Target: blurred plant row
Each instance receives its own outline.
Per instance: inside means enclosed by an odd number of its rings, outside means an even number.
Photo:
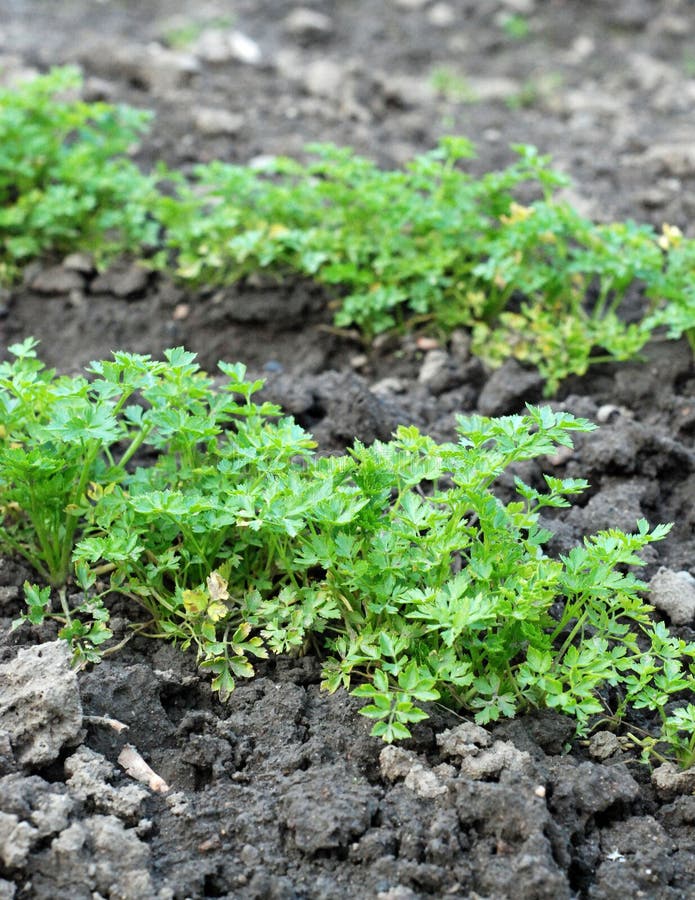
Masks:
[[[150,114],[127,107],[79,101],[80,75],[65,67],[0,95],[0,281],[12,283],[31,259],[86,249],[102,267],[119,254],[133,255],[193,286],[227,285],[261,269],[277,277],[309,277],[327,286],[338,327],[358,327],[367,339],[390,328],[429,328],[444,336],[457,326],[471,330],[473,351],[493,366],[512,356],[539,369],[551,395],[565,376],[584,373],[593,362],[634,358],[657,329],[674,338],[695,333],[695,243],[667,224],[661,232],[630,221],[596,225],[560,199],[557,191],[568,183],[533,146],[515,146],[517,160],[506,168],[474,178],[460,164],[475,155],[473,145],[464,138],[444,137],[436,149],[412,159],[402,170],[386,171],[348,149],[327,145],[308,146],[306,162],[277,157],[257,167],[213,163],[196,167],[188,176],[161,167],[145,175],[127,155],[149,124]],[[522,205],[519,192],[537,197]]]

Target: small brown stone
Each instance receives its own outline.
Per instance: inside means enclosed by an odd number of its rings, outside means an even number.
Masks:
[[[62,295],[69,294],[73,291],[81,291],[84,287],[84,279],[79,272],[60,266],[55,266],[42,270],[33,278],[30,284],[31,288],[38,293],[50,295]]]

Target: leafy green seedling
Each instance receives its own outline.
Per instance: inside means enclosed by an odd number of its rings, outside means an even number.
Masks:
[[[527,37],[530,31],[530,25],[528,19],[521,14],[507,14],[502,16],[500,20],[500,26],[508,38],[515,40],[522,40]]]
[[[18,89],[0,89],[0,282],[12,282],[27,262],[49,253],[65,253],[82,249],[92,254],[98,264],[125,252],[140,254],[144,245],[155,244],[158,229],[150,214],[154,206],[156,176],[145,176],[127,156],[147,127],[151,114],[124,106],[84,102],[75,98],[82,81],[77,70],[67,66],[25,83]]]
[[[196,42],[203,33],[209,30],[224,31],[233,27],[235,20],[233,14],[202,19],[195,19],[183,20],[172,25],[164,32],[164,39],[167,45],[175,49],[186,49]]]
[[[532,146],[517,146],[518,161],[504,170],[473,179],[460,165],[475,152],[465,139],[443,138],[438,148],[411,161],[404,171],[384,171],[348,150],[324,145],[315,147],[307,165],[281,158],[259,171],[216,163],[197,168],[193,185],[179,179],[174,196],[161,199],[158,211],[180,278],[195,283],[228,283],[263,268],[281,277],[294,271],[326,284],[340,294],[336,323],[341,327],[358,326],[368,337],[388,329],[429,323],[444,331],[463,326],[473,330],[473,351],[494,366],[511,356],[540,369],[550,395],[569,374],[583,374],[592,363],[633,358],[667,317],[673,334],[690,329],[693,321],[683,294],[688,261],[675,246],[665,267],[663,248],[650,228],[629,222],[597,226],[553,195],[566,182]],[[640,288],[649,299],[651,316],[628,324],[620,315],[629,292]],[[543,196],[526,207],[515,201],[515,192],[526,183]],[[172,256],[162,253],[157,263],[169,266]]]
[[[184,349],[169,350],[161,362],[123,352],[89,367],[92,379],[57,377],[38,363],[32,340],[13,349],[16,359],[0,368],[4,425],[0,455],[1,548],[26,558],[50,584],[44,588],[26,585],[28,609],[22,620],[37,624],[49,616],[58,620],[80,663],[93,662],[106,652],[111,637],[106,594],[117,592],[145,612],[134,630],[193,648],[222,698],[254,670],[254,660],[278,653],[299,654],[313,648],[324,658],[323,687],[332,692],[343,686],[367,702],[362,713],[374,721],[372,733],[388,741],[406,738],[434,699],[472,714],[481,725],[534,707],[553,707],[573,717],[581,734],[600,716],[618,725],[632,709],[645,709],[661,719],[661,730],[641,741],[647,755],[667,750],[686,763],[692,760],[693,727],[688,709],[664,714],[665,707],[693,686],[695,648],[652,621],[641,583],[628,568],[640,565],[639,550],[667,535],[668,527],[639,522],[633,535],[612,529],[587,538],[559,559],[544,552],[550,534],[541,517],[545,509],[563,507],[587,486],[583,480],[547,477],[532,485],[515,478],[517,497],[504,504],[496,494],[495,483],[515,463],[544,457],[594,427],[588,421],[542,407],[498,419],[460,417],[457,443],[438,444],[412,427],[400,427],[391,442],[355,446],[343,457],[315,457],[313,439],[272,405],[253,402],[262,382],[246,380],[244,366],[220,364],[223,379],[216,386]],[[71,555],[79,594],[65,598]],[[156,456],[136,466],[138,449],[148,447]],[[60,609],[52,611],[50,585],[59,587]]]
[[[476,95],[466,78],[445,66],[438,66],[431,71],[430,78],[430,83],[435,92],[442,97],[450,101],[460,103],[474,103],[477,99]]]
[[[359,327],[367,340],[386,329],[428,327],[444,334],[459,326],[472,330],[474,352],[492,366],[511,356],[540,370],[550,395],[569,374],[583,374],[592,363],[634,358],[655,331],[667,328],[669,337],[687,336],[695,345],[695,301],[691,290],[694,243],[668,224],[660,234],[631,222],[597,225],[557,198],[556,189],[568,183],[533,146],[516,146],[517,159],[504,169],[475,177],[464,170],[475,149],[464,137],[444,137],[435,149],[416,157],[400,170],[386,171],[348,149],[327,145],[310,146],[306,163],[281,157],[257,167],[213,163],[195,168],[191,179],[160,166],[153,175],[143,175],[127,156],[147,125],[149,115],[126,107],[76,100],[81,81],[75,69],[63,68],[0,95],[0,281],[13,282],[30,259],[84,248],[101,264],[120,253],[153,256],[150,262],[192,285],[224,285],[263,269],[279,278],[305,276],[323,284],[333,297],[338,327]],[[440,91],[461,88],[444,71],[435,73]],[[626,301],[642,297],[642,315],[626,319]],[[552,79],[533,85],[530,100],[555,89]],[[520,189],[537,197],[528,206],[518,203]]]

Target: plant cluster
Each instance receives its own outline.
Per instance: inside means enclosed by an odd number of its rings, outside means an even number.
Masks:
[[[438,148],[413,160],[404,171],[385,171],[348,150],[329,146],[311,146],[314,158],[306,164],[279,157],[261,172],[217,162],[196,168],[192,182],[180,179],[174,196],[162,198],[157,212],[180,277],[200,283],[226,284],[261,268],[278,274],[299,273],[335,287],[341,296],[335,323],[341,326],[357,325],[367,335],[424,321],[446,330],[460,326],[472,329],[474,352],[493,365],[511,355],[540,369],[550,394],[569,373],[584,373],[591,362],[632,357],[645,345],[658,321],[654,315],[629,324],[618,314],[629,290],[640,284],[656,308],[661,297],[679,305],[684,315],[676,331],[686,326],[690,315],[682,301],[683,262],[670,257],[665,269],[663,243],[648,227],[627,223],[597,226],[554,197],[554,190],[567,182],[530,146],[516,147],[520,160],[506,169],[476,178],[459,169],[458,162],[474,154],[471,143],[461,138],[443,138]],[[513,198],[523,184],[543,191],[543,198],[526,207]],[[167,266],[172,257],[161,253],[159,263]]]
[[[83,102],[76,98],[82,81],[77,69],[66,67],[22,84],[19,88],[0,90],[0,234],[2,238],[0,254],[0,282],[13,279],[23,264],[46,253],[65,253],[87,247],[99,263],[126,251],[139,254],[157,238],[157,228],[150,215],[156,195],[156,177],[144,175],[126,155],[147,127],[152,114],[126,106]]]
[[[465,77],[447,66],[437,66],[430,71],[429,83],[434,92],[439,96],[449,101],[457,103],[473,103],[477,102],[476,94]]]
[[[524,15],[517,13],[501,14],[498,20],[499,25],[507,37],[513,40],[521,40],[527,37],[529,34],[531,26],[529,21]]]
[[[342,687],[367,701],[361,712],[375,721],[372,733],[389,741],[410,736],[410,725],[427,717],[423,704],[438,700],[485,723],[534,707],[551,707],[575,717],[581,733],[601,714],[618,723],[630,708],[646,708],[662,718],[662,731],[652,736],[650,750],[663,743],[685,763],[693,761],[695,722],[681,706],[667,715],[665,705],[693,686],[694,648],[651,621],[650,608],[640,595],[646,586],[625,568],[640,564],[639,551],[669,531],[640,522],[634,535],[611,530],[592,536],[557,560],[543,549],[551,535],[541,521],[544,509],[565,506],[587,483],[548,476],[534,486],[515,479],[517,498],[504,503],[495,492],[496,482],[515,462],[543,457],[593,427],[588,421],[542,407],[504,418],[460,417],[457,443],[438,444],[412,427],[400,427],[390,442],[355,446],[342,457],[320,457],[309,434],[271,405],[253,400],[262,383],[246,380],[244,366],[221,364],[217,382],[199,370],[193,355],[180,348],[168,351],[163,362],[125,352],[90,366],[89,378],[57,376],[39,363],[33,341],[12,347],[13,361],[0,365],[0,552],[23,556],[48,583],[43,587],[26,585],[27,611],[19,622],[57,618],[78,662],[97,661],[110,643],[108,595],[115,592],[142,610],[133,631],[193,648],[223,698],[239,678],[253,675],[255,659],[281,653],[300,654],[313,648],[323,659],[323,687],[332,692]]]
[[[177,20],[175,24],[166,30],[163,41],[170,47],[176,49],[187,49],[199,39],[201,35],[207,31],[225,31],[233,27],[235,20],[233,15],[218,16]]]
[[[583,373],[592,362],[633,358],[659,326],[667,326],[670,338],[695,331],[695,243],[668,225],[661,234],[631,222],[596,225],[557,197],[557,189],[568,182],[532,146],[516,146],[518,159],[505,169],[474,177],[460,165],[475,154],[471,143],[463,138],[443,138],[436,149],[415,158],[402,170],[386,171],[348,149],[327,145],[309,146],[307,163],[279,157],[258,168],[213,163],[196,167],[190,178],[160,167],[154,175],[143,175],[126,154],[145,126],[149,115],[124,107],[84,103],[64,95],[80,85],[76,72],[64,68],[0,96],[0,233],[5,238],[0,257],[0,278],[15,277],[24,262],[42,253],[87,249],[102,260],[117,252],[151,250],[151,263],[194,285],[226,285],[259,270],[313,278],[335,292],[339,327],[357,326],[367,338],[387,329],[425,324],[445,332],[460,325],[472,331],[474,352],[494,366],[510,355],[539,369],[551,394],[566,375]],[[643,313],[628,320],[626,304],[642,296]],[[521,190],[538,198],[526,206],[518,202]]]

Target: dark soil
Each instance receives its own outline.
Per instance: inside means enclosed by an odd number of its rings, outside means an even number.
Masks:
[[[486,737],[438,708],[403,747],[383,749],[347,694],[323,695],[315,658],[274,660],[221,706],[191,659],[172,648],[136,640],[92,670],[74,674],[51,628],[9,630],[27,573],[9,559],[0,562],[0,898],[241,898],[410,900],[421,898],[695,898],[695,782],[653,774],[606,736],[589,744],[574,740],[571,722],[549,713],[500,724]],[[144,166],[158,157],[181,167],[212,158],[243,162],[266,153],[298,154],[311,139],[344,143],[390,166],[431,147],[442,133],[463,133],[479,145],[479,171],[508,163],[511,143],[534,143],[575,180],[569,196],[578,208],[600,220],[625,217],[688,229],[695,210],[695,12],[687,0],[488,0],[327,0],[310,3],[313,17],[288,0],[116,2],[0,0],[0,68],[6,81],[28,70],[77,61],[86,75],[85,95],[155,109],[158,118],[137,154]],[[510,363],[492,374],[470,357],[465,334],[435,348],[414,337],[385,339],[372,348],[330,329],[329,298],[315,285],[251,280],[228,290],[189,295],[165,279],[144,276],[127,261],[105,276],[74,273],[55,260],[31,268],[23,286],[2,299],[1,346],[32,333],[49,364],[70,372],[116,348],[153,353],[181,343],[198,352],[205,367],[240,359],[267,378],[266,393],[315,433],[325,451],[388,436],[399,422],[414,422],[438,438],[450,438],[456,412],[510,413],[542,395],[538,377]],[[591,480],[590,491],[552,521],[554,551],[562,552],[586,534],[607,527],[633,528],[638,517],[676,523],[669,539],[649,548],[647,573],[695,571],[695,368],[685,342],[650,345],[644,362],[603,367],[565,384],[555,404],[601,423],[601,430],[578,441],[574,453],[543,462],[546,472]],[[132,780],[116,762],[125,744],[132,744],[171,788],[160,794]],[[442,97],[430,85],[436,68],[465,81],[471,97]],[[662,618],[692,640],[695,614],[663,603]],[[530,33],[515,40],[502,27],[504,17],[521,12]],[[128,731],[116,733],[102,717],[126,723]],[[233,29],[255,42],[255,46],[228,39]]]

